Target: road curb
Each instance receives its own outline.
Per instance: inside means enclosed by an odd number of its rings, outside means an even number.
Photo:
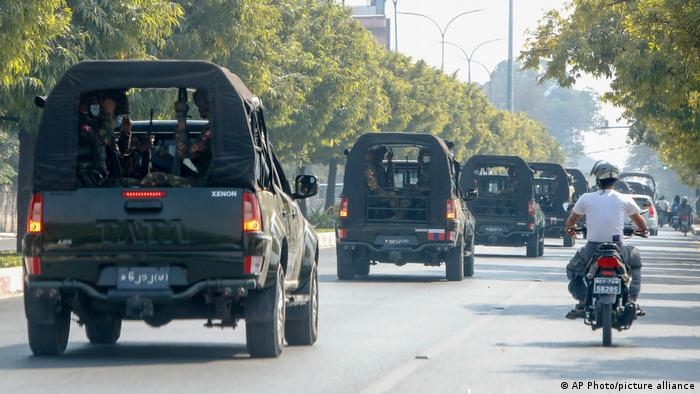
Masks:
[[[12,267],[10,268],[0,268],[0,297],[8,296],[18,294],[22,292],[23,286],[23,272],[22,267]]]

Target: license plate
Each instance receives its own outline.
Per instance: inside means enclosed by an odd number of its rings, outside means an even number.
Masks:
[[[609,278],[595,277],[594,279],[593,288],[593,294],[621,294],[621,282],[620,278]]]
[[[505,228],[500,226],[483,226],[482,229],[487,232],[505,232]]]
[[[169,280],[169,267],[119,267],[118,272],[117,288],[127,290],[156,290],[167,289],[170,287]]]

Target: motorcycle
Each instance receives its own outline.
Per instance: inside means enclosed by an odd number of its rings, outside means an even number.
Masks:
[[[617,244],[611,242],[601,244],[588,263],[584,279],[587,286],[587,294],[585,304],[585,310],[584,323],[594,330],[602,328],[602,346],[612,346],[612,329],[622,330],[629,329],[637,316],[637,309],[635,304],[629,300],[629,287],[632,280],[628,265],[623,261],[622,252]],[[647,238],[644,234],[631,228],[624,228],[624,236],[638,235]],[[576,228],[576,232],[581,232],[584,228]]]
[[[688,216],[681,216],[679,219],[679,231],[683,232],[684,236],[687,236],[687,234],[690,230],[690,220]]]

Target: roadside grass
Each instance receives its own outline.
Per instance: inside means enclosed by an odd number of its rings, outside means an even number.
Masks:
[[[21,266],[22,262],[21,260],[21,256],[17,253],[13,251],[0,251],[0,268],[4,268]]]

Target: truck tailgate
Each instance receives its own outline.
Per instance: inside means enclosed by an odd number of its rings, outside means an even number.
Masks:
[[[117,253],[121,254],[151,252],[241,251],[242,247],[242,189],[222,188],[171,188],[156,190],[107,188],[103,189],[79,189],[75,191],[43,192],[43,253]]]

